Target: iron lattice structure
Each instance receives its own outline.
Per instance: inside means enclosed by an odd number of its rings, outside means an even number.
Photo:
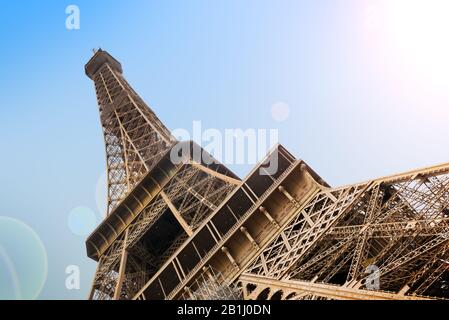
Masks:
[[[100,49],[86,66],[86,73],[94,81],[106,149],[108,190],[108,213],[110,213],[125,196],[159,160],[162,156],[176,141],[171,135],[169,131],[139,96],[131,87],[123,76],[121,65],[111,56]]]
[[[338,188],[332,188],[303,161],[296,159],[279,144],[243,181],[192,142],[177,142],[170,133],[124,79],[120,63],[106,52],[99,49],[85,67],[87,75],[94,80],[105,139],[108,174],[108,216],[86,241],[88,256],[99,262],[90,295],[92,299],[401,299],[449,298],[449,164],[443,165]],[[191,151],[175,163],[171,157],[181,149]],[[276,161],[277,171],[268,171],[266,166]]]
[[[94,80],[100,111],[100,117],[105,137],[108,174],[108,216],[87,241],[88,255],[99,261],[90,297],[96,299],[130,299],[159,267],[196,229],[203,220],[209,216],[226,196],[241,181],[232,172],[213,159],[198,146],[191,142],[177,143],[153,112],[144,103],[129,85],[123,77],[121,65],[105,51],[98,50],[86,66],[86,74]],[[178,152],[177,148],[190,150],[188,156],[184,156],[175,163],[171,159],[173,154]],[[193,156],[198,153],[202,155],[199,161]]]
[[[195,287],[197,288],[195,292],[188,289],[182,296],[181,299],[186,300],[240,300],[243,298],[241,289],[239,288],[237,284],[228,282],[224,276],[218,271],[211,268],[198,279],[196,281]]]
[[[313,299],[318,298],[341,299],[411,299],[425,297],[449,298],[449,259],[449,164],[351,186],[319,191],[283,229],[282,233],[273,239],[248,269],[242,279],[246,298],[264,298]]]

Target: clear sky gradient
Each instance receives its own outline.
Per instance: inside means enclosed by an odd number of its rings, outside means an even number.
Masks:
[[[85,256],[84,236],[74,233],[69,217],[72,210],[92,210],[99,224],[103,213],[104,188],[98,189],[105,166],[104,146],[93,84],[84,74],[84,65],[92,55],[92,48],[103,47],[121,62],[127,79],[170,129],[183,128],[191,130],[193,121],[201,120],[204,128],[279,128],[279,141],[296,156],[306,161],[330,184],[335,186],[449,161],[448,141],[449,59],[447,40],[449,7],[444,1],[293,0],[159,1],[124,1],[99,0],[47,1],[0,1],[0,167],[0,216],[12,217],[30,226],[42,241],[48,260],[48,275],[39,298],[74,299],[86,298],[96,265]],[[78,265],[81,271],[81,290],[67,290],[65,283],[67,265]],[[81,12],[81,30],[67,30],[65,8],[71,4],[77,5]],[[271,115],[271,107],[278,102],[286,103],[291,110],[288,119],[278,123]],[[23,250],[19,231],[10,244],[0,243],[6,251]],[[231,168],[243,178],[249,167],[236,165]]]

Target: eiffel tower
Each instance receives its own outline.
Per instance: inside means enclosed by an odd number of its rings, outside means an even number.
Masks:
[[[297,159],[279,144],[242,180],[193,142],[178,142],[123,77],[121,64],[108,53],[99,49],[85,66],[86,75],[94,81],[105,142],[108,179],[108,197],[107,216],[86,241],[87,255],[98,263],[89,299],[132,299],[136,300],[165,299],[239,299],[259,300],[362,299],[402,300],[415,299],[443,299],[449,297],[449,163],[342,187],[331,187],[303,161]],[[278,170],[267,170],[274,160]]]

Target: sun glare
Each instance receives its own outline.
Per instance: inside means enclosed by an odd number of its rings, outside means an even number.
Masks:
[[[436,81],[443,81],[448,83],[449,67],[449,0],[395,0],[386,2],[386,18],[385,25],[390,42],[397,52],[403,62],[410,66],[427,78],[429,77]]]

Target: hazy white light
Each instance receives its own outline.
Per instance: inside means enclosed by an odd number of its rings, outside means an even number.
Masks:
[[[424,77],[439,81],[447,81],[449,68],[449,42],[447,38],[449,27],[449,0],[392,0],[385,3],[386,22],[387,36],[391,37],[390,40],[392,44],[397,50],[400,59],[411,68],[413,68]]]
[[[97,181],[96,187],[95,190],[95,197],[96,201],[97,209],[100,214],[101,215],[105,215],[107,214],[106,209],[107,211],[107,197],[108,193],[107,186],[108,183],[107,178],[107,171],[104,171],[101,175]]]
[[[287,103],[283,102],[278,102],[274,104],[273,104],[271,108],[271,114],[273,119],[278,122],[283,122],[287,120],[289,118],[290,114],[290,107]]]
[[[75,208],[70,211],[68,218],[68,225],[70,230],[75,234],[81,236],[85,236],[92,232],[96,225],[97,221],[96,215],[95,215],[94,211],[87,207],[80,206]]]
[[[48,261],[46,249],[38,234],[29,226],[23,222],[10,217],[0,216],[0,300],[8,299],[36,299],[42,290],[46,281],[48,272]]]

